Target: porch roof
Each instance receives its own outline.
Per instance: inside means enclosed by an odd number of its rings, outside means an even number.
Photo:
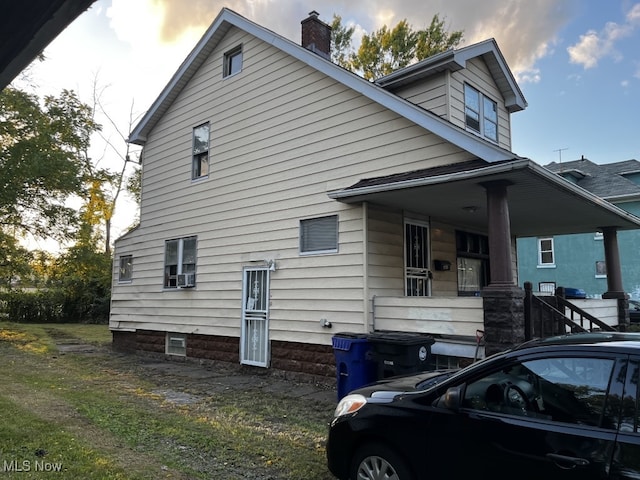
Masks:
[[[482,184],[497,181],[508,182],[509,186],[507,190],[512,235],[521,237],[595,232],[604,227],[616,227],[621,230],[640,229],[640,218],[610,203],[526,158],[516,159],[490,163],[479,159],[456,164],[362,180],[347,188],[328,192],[330,198],[349,204],[365,201],[413,212],[434,218],[456,225],[461,225],[481,231],[486,231],[488,226],[486,191]]]

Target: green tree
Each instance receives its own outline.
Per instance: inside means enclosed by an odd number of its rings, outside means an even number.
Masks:
[[[332,24],[332,39],[335,52],[332,55],[332,61],[354,72],[361,73],[365,79],[374,80],[416,62],[459,45],[463,37],[463,31],[447,32],[445,22],[435,13],[429,26],[424,29],[414,30],[405,18],[392,28],[385,26],[370,34],[363,35],[361,43],[357,50],[353,52],[352,39],[355,29],[343,26],[341,17],[335,15]]]
[[[8,87],[0,92],[0,227],[5,234],[22,235],[28,233],[41,238],[68,239],[72,235],[78,220],[76,210],[68,206],[67,201],[75,195],[83,196],[86,167],[82,153],[87,150],[91,134],[101,128],[93,121],[91,109],[79,101],[74,92],[66,90],[58,97],[48,96],[41,105],[38,97],[13,88]]]
[[[10,288],[19,281],[23,283],[30,280],[31,274],[31,270],[30,263],[33,258],[32,254],[25,248],[20,245],[13,236],[7,234],[0,230],[0,288]]]
[[[352,45],[352,38],[355,31],[355,27],[348,27],[342,24],[342,17],[338,15],[334,14],[331,26],[331,61],[349,70],[352,70],[351,58],[355,51]]]
[[[57,292],[62,300],[61,305],[61,317],[63,321],[74,322],[103,323],[108,321],[110,299],[112,263],[111,256],[99,248],[103,237],[90,223],[83,221],[78,231],[76,243],[65,252],[59,256],[53,269],[53,273],[50,283]]]

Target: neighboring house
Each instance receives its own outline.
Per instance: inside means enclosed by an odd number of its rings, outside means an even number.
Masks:
[[[607,290],[607,265],[603,243],[603,236],[601,230],[584,234],[564,235],[556,236],[552,235],[518,239],[518,262],[520,282],[531,281],[535,290],[552,291],[558,286],[583,289],[589,298],[600,298]],[[545,167],[576,185],[636,215],[640,215],[640,161],[632,160],[598,165],[584,158],[579,160],[559,163],[551,163]],[[640,231],[634,230],[618,233],[618,243],[624,291],[636,299],[640,299]]]
[[[116,241],[110,325],[116,349],[201,358],[328,375],[335,373],[332,338],[335,333],[398,330],[431,333],[437,338],[432,348],[436,361],[474,357],[477,330],[484,330],[488,353],[524,339],[523,292],[517,285],[516,237],[589,232],[606,225],[605,243],[613,253],[618,229],[640,228],[640,220],[531,161],[511,153],[511,115],[527,105],[494,39],[432,57],[371,83],[329,61],[330,29],[313,13],[302,22],[302,47],[224,8],[131,134],[130,141],[143,146],[140,226]],[[611,296],[623,295],[612,282]]]

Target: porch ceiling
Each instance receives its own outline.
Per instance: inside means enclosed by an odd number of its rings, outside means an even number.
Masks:
[[[91,6],[97,0],[28,0],[20,2],[3,2],[0,11],[0,90],[5,88],[49,43],[79,15]]]
[[[482,161],[468,162],[459,168],[431,169],[375,179],[364,180],[346,189],[330,192],[328,197],[347,203],[367,202],[418,213],[455,225],[486,232],[488,225],[486,191],[482,185],[486,182],[507,181],[510,185],[507,190],[512,235],[520,237],[594,232],[603,227],[617,227],[622,230],[640,228],[640,219],[562,178],[528,159],[517,159],[492,165]]]

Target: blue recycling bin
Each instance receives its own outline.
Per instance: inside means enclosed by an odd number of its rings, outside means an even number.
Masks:
[[[371,359],[371,347],[366,334],[361,334],[346,332],[341,332],[332,337],[332,343],[336,362],[337,392],[338,401],[348,394],[350,391],[375,381],[376,377],[376,365]]]

